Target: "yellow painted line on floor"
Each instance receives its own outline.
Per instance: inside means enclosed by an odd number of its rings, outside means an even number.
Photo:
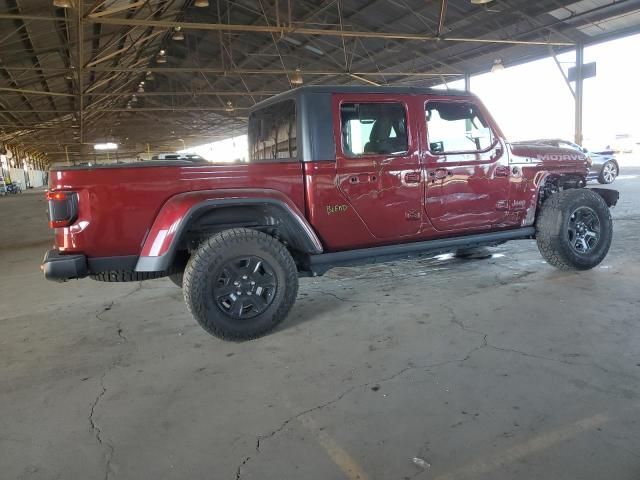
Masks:
[[[306,429],[314,435],[318,443],[324,450],[333,463],[342,471],[347,480],[369,480],[368,476],[353,457],[332,438],[326,431],[322,430],[312,418],[307,414],[297,417],[297,419],[302,425]],[[296,409],[290,400],[285,398],[283,403],[290,409],[295,411]]]
[[[369,480],[366,474],[353,457],[330,436],[324,430],[320,430],[314,420],[306,415],[299,418],[301,424],[308,430],[314,434],[318,442],[323,448],[332,461],[338,466],[348,480]]]
[[[506,449],[487,459],[479,459],[463,467],[435,478],[435,480],[451,480],[477,476],[481,474],[489,473],[505,465],[511,464],[521,459],[549,448],[602,425],[607,422],[609,417],[605,414],[597,414],[559,429],[542,434],[523,443]]]

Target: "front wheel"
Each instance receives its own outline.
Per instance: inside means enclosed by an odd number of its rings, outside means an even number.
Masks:
[[[590,269],[602,262],[609,250],[612,239],[612,218],[608,207],[602,198],[597,194],[587,189],[572,189],[553,194],[542,206],[536,225],[536,236],[538,247],[542,255],[548,263],[562,270],[585,270]]]
[[[208,333],[225,340],[248,340],[264,335],[285,319],[296,298],[298,286],[298,279],[296,265],[284,245],[275,238],[255,230],[241,228],[223,231],[210,237],[201,244],[189,260],[183,276],[183,292],[187,307],[196,320]]]

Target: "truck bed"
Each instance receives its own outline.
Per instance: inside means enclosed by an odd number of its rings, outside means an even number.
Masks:
[[[50,171],[49,186],[51,191],[72,191],[78,194],[78,218],[72,227],[56,228],[56,247],[63,253],[82,253],[90,257],[100,257],[138,255],[145,238],[158,212],[167,200],[179,193],[214,190],[244,188],[277,190],[288,196],[300,210],[304,212],[304,187],[302,165],[298,162],[239,164],[205,164],[174,160],[168,161],[146,162],[92,166],[56,167]]]

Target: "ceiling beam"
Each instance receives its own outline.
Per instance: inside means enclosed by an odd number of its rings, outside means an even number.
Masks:
[[[574,43],[564,42],[536,41],[456,37],[447,37],[443,38],[432,35],[413,33],[391,32],[379,32],[313,28],[270,25],[249,25],[191,22],[163,20],[147,20],[112,18],[86,18],[85,21],[89,23],[99,23],[111,25],[155,27],[170,29],[180,27],[184,30],[199,30],[277,34],[283,36],[290,34],[322,36],[368,38],[401,40],[424,41],[441,41],[501,44],[532,45],[570,46]]]
[[[437,25],[436,38],[440,38],[443,32],[446,14],[447,4],[447,0],[441,0],[439,12],[438,27]]]
[[[152,96],[245,96],[249,95],[260,96],[271,96],[282,92],[278,91],[185,91],[163,92],[154,91],[146,92],[133,92],[130,91],[118,93],[114,92],[92,93],[91,96],[100,97],[129,97],[134,93],[137,97]]]
[[[174,107],[169,106],[165,107],[134,107],[130,109],[126,108],[112,108],[100,109],[101,112],[123,112],[134,113],[143,112],[166,111],[184,112],[201,111],[226,111],[225,107]],[[235,107],[234,110],[248,110],[244,107]]]
[[[115,7],[111,7],[107,9],[88,14],[88,18],[97,18],[128,10],[143,6],[147,3],[147,0],[140,0],[135,2],[117,6]]]
[[[226,76],[239,75],[278,75],[282,74],[289,75],[293,74],[297,70],[293,69],[238,69],[226,70],[222,68],[192,67],[145,67],[135,68],[113,67],[92,67],[87,70],[106,72],[133,72],[142,73],[146,72],[161,73],[201,73],[214,74]],[[461,76],[460,73],[407,72],[360,72],[356,71],[352,72],[333,70],[307,70],[305,69],[301,71],[305,75],[347,75],[370,76],[415,76],[428,77],[451,76]]]
[[[0,87],[0,92],[9,92],[21,94],[42,95],[51,96],[72,97],[76,97],[76,94],[72,94],[60,92],[54,92],[38,90],[15,88]]]

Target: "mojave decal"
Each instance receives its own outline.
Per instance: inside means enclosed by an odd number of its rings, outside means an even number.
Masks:
[[[577,153],[573,154],[569,154],[565,153],[561,154],[550,153],[548,154],[537,154],[536,158],[543,161],[577,161],[586,159],[584,155]]]

